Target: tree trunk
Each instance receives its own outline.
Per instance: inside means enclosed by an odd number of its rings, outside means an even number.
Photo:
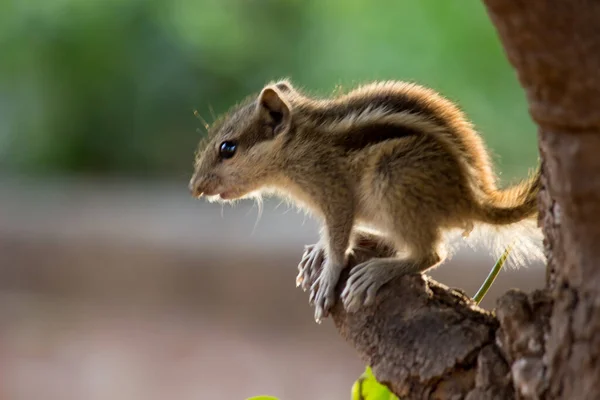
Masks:
[[[526,92],[532,117],[539,127],[540,152],[543,160],[544,190],[540,199],[541,218],[546,240],[548,260],[547,288],[554,302],[545,347],[546,385],[545,399],[600,399],[600,83],[600,2],[593,1],[485,0],[490,15],[499,33],[509,59],[517,71],[519,79]]]
[[[331,315],[342,336],[346,338],[373,369],[375,376],[403,399],[563,399],[567,400],[600,399],[600,265],[600,184],[600,2],[579,0],[550,1],[532,0],[484,0],[507,54],[527,95],[531,114],[538,126],[544,188],[540,196],[540,220],[544,230],[548,260],[546,289],[528,295],[512,290],[499,300],[495,316],[480,309],[460,291],[448,289],[424,277],[406,276],[382,288],[375,305],[355,314],[346,314],[338,303]],[[343,276],[339,289],[345,284]]]

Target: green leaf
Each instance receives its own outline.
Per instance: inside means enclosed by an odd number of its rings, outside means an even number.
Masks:
[[[352,387],[352,400],[399,400],[387,387],[379,383],[374,376],[370,367],[367,367],[365,371],[355,382]]]
[[[262,395],[260,396],[251,397],[247,399],[245,400],[278,400],[278,398],[271,396]]]

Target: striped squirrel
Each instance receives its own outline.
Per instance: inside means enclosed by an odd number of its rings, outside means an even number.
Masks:
[[[315,320],[319,322],[328,315],[335,301],[335,287],[357,243],[366,239],[394,247],[396,253],[391,257],[371,259],[352,268],[341,298],[347,310],[356,311],[362,304],[370,305],[379,287],[398,275],[422,272],[438,265],[447,257],[451,233],[462,232],[464,236],[490,228],[502,238],[493,250],[503,250],[508,238],[524,258],[540,257],[537,222],[537,196],[540,186],[540,169],[529,178],[506,189],[498,189],[488,153],[481,138],[459,108],[433,90],[413,83],[393,81],[370,83],[330,99],[314,98],[302,93],[286,79],[266,85],[261,92],[234,107],[210,127],[208,137],[202,141],[196,154],[195,169],[189,188],[195,197],[205,196],[211,201],[226,201],[272,193],[287,199],[313,213],[324,222],[319,242],[308,247],[300,264],[297,285],[310,290],[310,303],[315,305]]]

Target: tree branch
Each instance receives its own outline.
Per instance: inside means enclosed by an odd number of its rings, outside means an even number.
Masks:
[[[381,287],[374,305],[362,308],[358,313],[347,313],[339,300],[330,314],[340,334],[354,347],[365,362],[371,366],[377,379],[403,399],[510,399],[515,398],[514,382],[509,367],[515,360],[527,359],[542,352],[541,332],[547,320],[549,302],[540,291],[529,296],[517,291],[510,291],[499,300],[498,319],[491,313],[480,308],[464,293],[457,289],[451,289],[425,276],[408,274]],[[536,387],[539,365],[522,361],[514,372],[519,386]],[[338,286],[338,295],[343,288],[348,274],[348,267]],[[351,260],[352,266],[364,260]]]
[[[479,308],[463,293],[446,288],[432,280],[417,274],[400,278],[382,287],[373,306],[364,308],[357,313],[349,314],[339,302],[332,313],[333,319],[342,336],[352,344],[367,364],[371,366],[378,381],[387,385],[395,393],[400,396],[429,397],[425,394],[439,391],[464,394],[474,387],[477,359],[482,349],[487,348],[490,356],[494,355],[494,338],[498,324],[491,314]]]

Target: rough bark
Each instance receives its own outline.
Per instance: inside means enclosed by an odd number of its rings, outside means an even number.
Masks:
[[[530,1],[485,0],[491,19],[497,28],[509,59],[517,71],[519,79],[526,92],[532,117],[539,127],[540,151],[543,160],[544,186],[540,206],[549,259],[547,289],[554,300],[554,304],[547,335],[545,360],[546,364],[545,387],[538,393],[548,399],[600,399],[600,269],[597,264],[600,259],[600,155],[600,1]]]
[[[496,400],[517,398],[515,387],[524,392],[535,392],[543,383],[543,370],[540,359],[543,353],[543,333],[547,326],[551,303],[545,293],[540,291],[527,295],[519,291],[510,291],[500,298],[495,314],[480,308],[460,289],[451,289],[425,276],[409,275],[397,279],[381,288],[374,304],[357,313],[347,314],[339,301],[332,311],[332,318],[341,335],[352,344],[364,361],[371,366],[377,379],[403,399],[441,399]],[[347,270],[338,287],[338,293],[343,289],[347,275]],[[365,260],[351,260],[352,265]]]
[[[600,259],[600,67],[600,1],[484,0],[490,16],[499,33],[500,39],[526,93],[533,119],[538,124],[544,188],[540,196],[540,218],[544,231],[548,260],[547,289],[527,295],[513,290],[499,300],[495,315],[480,309],[458,290],[451,290],[424,277],[407,276],[383,287],[375,304],[356,314],[346,314],[340,304],[333,310],[332,317],[342,336],[348,340],[373,370],[377,378],[386,384],[398,395],[408,399],[600,399],[600,268],[596,265]]]

